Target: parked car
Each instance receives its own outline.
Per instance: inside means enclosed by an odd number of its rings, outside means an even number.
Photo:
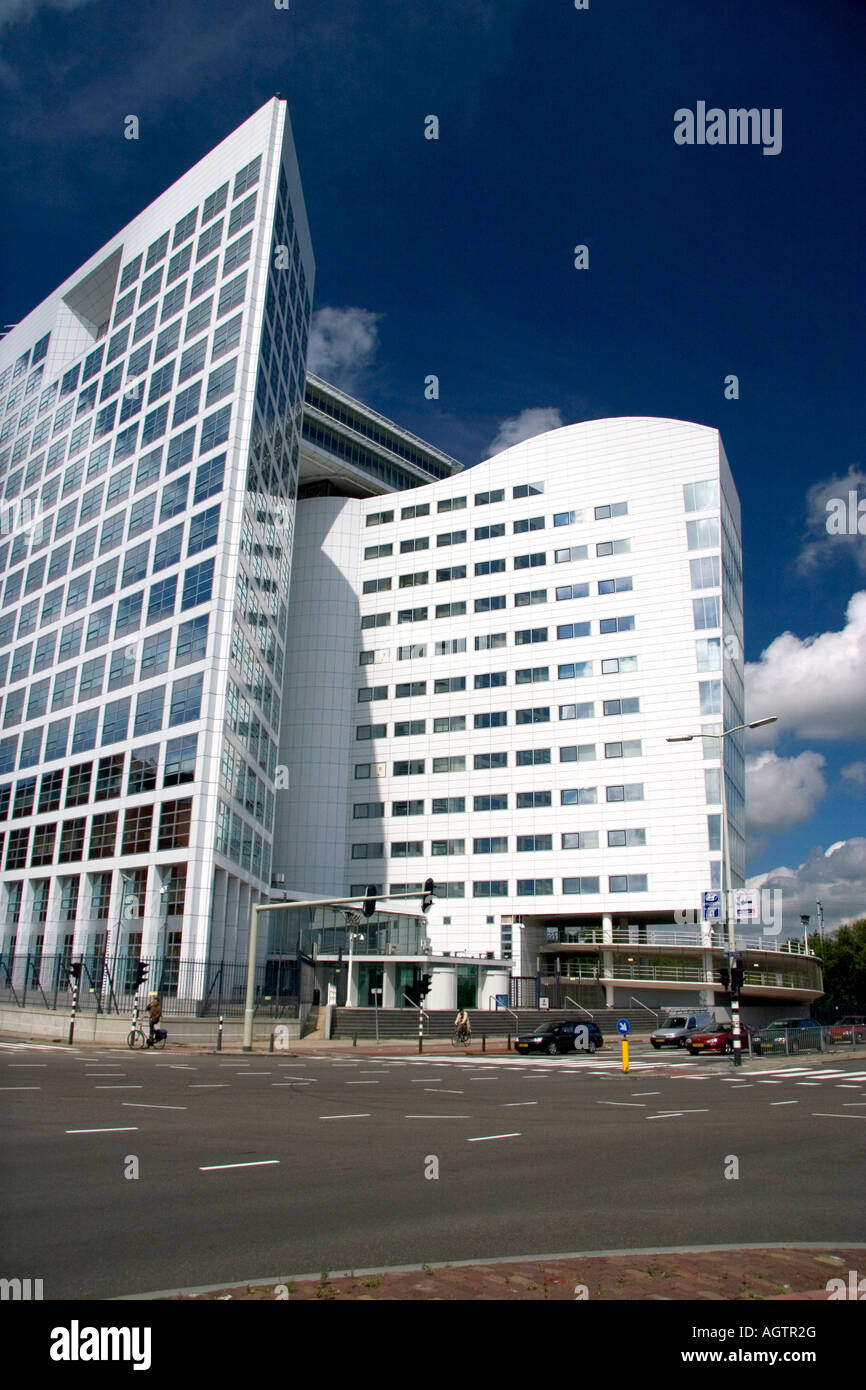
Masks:
[[[670,1015],[661,1026],[650,1035],[651,1045],[657,1050],[664,1046],[684,1047],[691,1036],[713,1029],[716,1025],[713,1016],[707,1012],[683,1012]]]
[[[694,1034],[687,1039],[686,1046],[691,1055],[706,1054],[732,1054],[734,1049],[733,1036],[733,1024],[724,1023],[711,1030]],[[740,1023],[741,1051],[760,1055],[761,1049],[760,1034],[753,1027]]]
[[[569,1021],[557,1022],[552,1020],[542,1024],[532,1032],[518,1036],[515,1042],[515,1051],[523,1053],[534,1052],[544,1052],[551,1055],[572,1051],[585,1051],[592,1053],[603,1046],[603,1038],[599,1026],[593,1021]],[[587,1034],[576,1031],[583,1028],[587,1029]],[[586,1037],[585,1045],[581,1040]]]
[[[810,1018],[796,1017],[774,1020],[761,1030],[761,1040],[763,1050],[798,1052],[802,1049],[807,1050],[820,1050],[823,1028],[816,1020]]]
[[[866,1015],[855,1015],[851,1014],[843,1017],[829,1027],[829,1036],[835,1041],[854,1043],[866,1042]]]

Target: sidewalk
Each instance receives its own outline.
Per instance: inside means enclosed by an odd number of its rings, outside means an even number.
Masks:
[[[254,1285],[161,1294],[159,1300],[210,1300],[258,1301],[290,1298],[295,1301],[525,1301],[589,1299],[595,1301],[741,1301],[826,1300],[828,1279],[848,1280],[848,1272],[864,1265],[864,1247],[829,1246],[822,1249],[770,1248],[624,1253],[465,1263],[299,1277]]]

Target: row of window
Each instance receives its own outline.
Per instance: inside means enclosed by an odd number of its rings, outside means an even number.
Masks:
[[[514,723],[518,726],[551,722],[551,706],[544,706],[514,710]],[[434,718],[432,722],[432,734],[449,733],[464,731],[467,727],[467,715],[448,715]],[[508,710],[488,711],[474,715],[472,728],[479,729],[506,727],[508,723]],[[605,716],[639,713],[639,697],[627,699],[603,701]],[[427,733],[426,719],[395,722],[394,737]],[[359,725],[356,731],[356,739],[386,737],[387,725]],[[560,707],[560,719],[569,719],[577,717],[574,713],[575,705]],[[368,731],[375,728],[375,734]]]
[[[177,669],[204,658],[206,650],[208,617],[204,615],[178,627],[177,631],[164,630],[130,645],[115,649],[110,655],[91,658],[79,667],[71,667],[52,678],[47,677],[16,689],[7,696],[3,728],[44,716],[66,708],[78,702],[84,702],[132,684],[137,679],[143,681],[167,671],[171,665]],[[50,634],[49,650],[53,647],[56,634]],[[172,645],[174,650],[173,664],[171,660]]]
[[[224,218],[218,224],[213,221],[228,206],[227,184],[206,200],[202,209],[201,234],[196,249],[196,263],[201,262],[222,240],[223,230],[229,239],[252,221],[255,211],[255,194],[245,198],[241,204],[236,201],[259,181],[261,159],[260,155],[237,174],[234,183],[233,199],[234,205],[224,228]],[[159,266],[168,253],[170,232],[166,231],[147,250],[128,263],[121,272],[114,322],[115,326],[131,316],[136,306],[136,294],[127,293],[139,278],[144,264],[144,278],[137,291],[137,306],[140,310],[160,293],[165,267]],[[196,207],[176,224],[172,245],[173,254],[165,276],[166,287],[186,273],[191,261],[192,245],[184,246],[194,235],[199,222]],[[18,381],[26,371],[44,360],[47,354],[50,335],[45,335],[34,347],[32,360],[28,352],[19,357],[14,368],[10,365],[0,376],[0,396],[11,380]],[[64,374],[60,398],[77,388],[79,366]],[[32,395],[39,386],[42,373],[31,372],[27,382],[26,395]],[[56,382],[43,393],[39,408],[46,409],[58,388]],[[14,386],[4,404],[8,413],[21,397]],[[90,375],[94,372],[93,360],[96,356],[100,365],[106,344],[102,344],[88,359]],[[109,362],[113,350],[109,345]]]
[[[603,758],[630,758],[642,756],[642,740],[627,740],[606,742],[603,746]],[[559,762],[595,762],[598,756],[595,743],[559,747]],[[551,764],[553,751],[548,748],[516,750],[514,765],[518,767]],[[392,733],[395,738],[420,736],[426,734],[426,720],[396,722]],[[466,770],[466,756],[451,756],[447,758],[432,758],[432,773]],[[359,726],[356,730],[356,740],[363,741],[387,738],[387,724]],[[475,755],[475,767],[492,765],[498,767],[507,766],[507,753],[492,755],[486,753]],[[477,759],[486,759],[494,755],[498,761],[494,764],[480,763]],[[451,732],[458,731],[441,728],[433,732]],[[464,720],[458,728],[466,728]]]
[[[632,614],[599,619],[596,635],[606,635],[635,630],[635,619]],[[515,630],[512,635],[514,645],[531,645],[551,640],[547,626],[535,628]],[[556,640],[565,640],[592,636],[592,621],[576,623],[560,624],[556,626]],[[484,650],[502,648],[508,645],[508,633],[501,632],[477,635],[474,639],[474,650]],[[397,611],[397,624],[427,621],[429,611],[427,606]],[[367,629],[390,625],[390,615],[377,614],[361,617],[361,629]],[[437,605],[435,618],[452,617],[465,613],[465,604]],[[720,621],[699,623],[696,619],[696,627],[720,626]],[[701,599],[693,602],[703,604],[719,604],[717,599]],[[467,639],[463,638],[461,646],[449,650],[465,651]],[[435,643],[436,654],[443,654],[437,649],[443,644]]]
[[[509,793],[488,793],[472,797],[472,809],[476,812],[493,812],[509,810]],[[429,814],[462,814],[466,812],[467,798],[459,796],[431,798]],[[599,847],[597,830],[562,834],[562,849],[595,849]],[[386,802],[357,802],[353,808],[353,820],[384,819],[386,811]],[[391,817],[408,817],[425,814],[425,799],[391,801]],[[608,844],[645,844],[645,830],[625,831],[613,830],[608,832]],[[708,817],[711,850],[718,847],[712,841],[719,832],[713,817]],[[613,796],[607,799],[613,802],[632,798]],[[619,835],[632,836],[636,838],[620,840]],[[582,789],[586,792],[595,789]]]
[[[121,510],[106,518],[100,529],[95,526],[75,537],[74,549],[71,540],[57,546],[51,554],[46,568],[41,558],[28,568],[26,584],[24,568],[9,574],[4,587],[2,607],[7,607],[31,590],[40,588],[120,546],[126,530],[127,513]],[[201,429],[200,452],[209,451],[228,438],[231,407],[225,406],[204,421]],[[193,456],[197,425],[171,439],[166,457],[166,474],[183,467]],[[221,489],[223,458],[198,468],[192,506]],[[132,467],[121,471],[110,480],[105,505],[121,501],[128,491]],[[75,500],[59,510],[55,527],[55,540],[74,526],[79,503]],[[12,544],[11,566],[25,557],[30,538],[30,529],[24,529]],[[159,476],[163,454],[161,446],[138,464],[138,474],[145,468],[152,470],[146,477]],[[42,539],[34,538],[34,556],[48,542],[47,533]],[[10,543],[0,547],[0,565],[4,562]],[[169,506],[176,501],[176,494],[171,494]],[[42,529],[37,521],[34,533]],[[165,540],[164,544],[171,546],[173,541]],[[169,533],[173,538],[177,528]]]
[[[26,500],[18,506],[21,514],[10,529],[18,531],[9,556],[10,569],[27,555],[28,537],[32,532],[31,554],[36,557],[52,540],[56,542],[76,528],[122,504],[163,475],[166,479],[193,458],[196,429],[192,426],[170,440],[168,446],[160,445],[143,456],[136,466],[133,486],[133,464],[114,469],[107,482],[100,482],[58,509],[58,513],[46,515],[43,509],[31,517]],[[189,473],[182,479],[174,479],[163,491],[160,522],[215,495],[222,489],[225,453],[198,466],[191,498],[189,494]],[[140,499],[128,513],[125,509],[107,518],[101,527],[96,555],[105,555],[124,542],[154,524],[154,508],[151,499]],[[34,558],[27,571],[23,587],[24,594],[67,573],[74,552],[71,540],[53,550],[47,560]],[[87,485],[107,471],[108,446],[103,446],[90,457],[85,481]],[[43,497],[51,504],[57,500],[58,476],[43,487]],[[74,468],[80,474],[75,488],[81,483],[82,458]],[[9,552],[9,543],[0,549],[0,560]],[[132,522],[132,529],[125,528],[128,516]],[[227,432],[228,415],[223,422]],[[76,550],[81,538],[76,536]]]
[[[630,575],[595,581],[597,594],[601,596],[618,592],[633,591],[633,580]],[[548,589],[516,592],[512,597],[514,607],[531,606],[548,603]],[[555,590],[555,600],[560,601],[591,596],[589,582],[559,586]],[[503,594],[480,597],[474,600],[474,612],[482,612],[505,609],[507,605],[507,596]],[[405,573],[398,576],[398,589],[426,586],[429,582],[429,571]],[[391,591],[393,582],[391,577],[383,577],[363,581],[362,594]],[[466,601],[436,606],[435,617],[458,616],[467,612]]]
[[[43,627],[125,589],[146,578],[157,574],[216,545],[220,516],[220,503],[190,518],[184,546],[185,522],[157,535],[152,550],[150,539],[124,551],[122,569],[119,557],[113,558],[51,590],[43,598],[38,623]],[[173,612],[178,576],[174,575],[170,581],[163,581],[163,587],[154,586],[149,596],[149,607],[155,603],[165,612],[169,609]],[[40,604],[35,600],[30,615],[19,615],[18,637],[36,629]],[[118,622],[123,625],[122,615],[128,615],[130,607],[140,609],[142,596],[139,592],[134,603],[121,599],[118,608]],[[197,597],[197,584],[192,582],[184,607],[191,607],[203,600]],[[106,627],[110,627],[111,605],[102,611]]]
[[[515,853],[533,853],[554,852],[553,834],[515,835]],[[634,847],[646,845],[646,829],[634,828],[607,831],[607,847]],[[473,836],[471,854],[504,854],[509,852],[509,836]],[[563,834],[559,836],[562,850],[598,848],[598,831]],[[463,838],[430,840],[429,854],[434,855],[465,855],[467,841]],[[389,857],[424,857],[424,841],[390,841]],[[384,857],[384,843],[352,843],[352,858]]]
[[[5,870],[25,868],[30,867],[48,866],[56,862],[60,864],[99,858],[110,858],[118,854],[139,853],[188,847],[192,814],[192,798],[159,803],[159,830],[153,844],[154,813],[157,808],[152,805],[130,808],[125,811],[119,849],[120,811],[115,811],[28,827],[13,829],[7,833]],[[90,834],[85,855],[88,818],[90,822]]]
[[[622,539],[595,543],[594,552],[597,559],[631,552],[631,539]],[[547,552],[533,552],[512,557],[512,568],[516,570],[541,567],[547,564]],[[554,551],[554,563],[588,560],[589,556],[589,547],[585,545],[561,548]],[[476,576],[506,572],[506,558],[499,558],[476,563],[473,570]],[[399,554],[419,553],[430,549],[430,537],[418,537],[400,542]],[[386,558],[395,554],[392,543],[381,544],[365,547],[364,560]],[[437,547],[466,543],[467,531],[441,533],[435,538]],[[457,566],[436,572],[437,582],[466,578],[466,566]],[[687,526],[703,526],[704,522],[693,522]],[[690,543],[689,548],[698,548]]]
[[[53,421],[48,417],[17,440],[11,455],[12,468],[30,453],[34,454],[27,466],[9,474],[3,496],[8,501],[38,484],[45,470],[46,479],[61,466],[68,452],[72,458],[90,445],[105,441],[90,457],[88,478],[103,458],[119,462],[165,434],[171,405],[171,428],[175,428],[230,395],[234,388],[237,358],[220,362],[239,342],[242,316],[239,312],[229,321],[226,316],[242,306],[246,291],[246,270],[224,285],[216,302],[216,328],[210,350],[211,371],[206,379],[191,380],[203,372],[208,358],[208,332],[213,316],[215,295],[200,301],[187,315],[185,341],[201,338],[178,356],[172,356],[180,342],[181,322],[179,318],[160,333],[154,342],[143,343],[130,357],[128,363],[120,362],[80,391],[76,401],[71,398],[57,411]],[[80,485],[84,476],[84,458],[66,468],[60,498],[66,497]],[[58,495],[59,479],[54,479],[43,487],[42,510],[51,505]],[[133,341],[152,333],[156,309],[147,312]],[[0,436],[8,436],[16,422],[10,418],[0,429]],[[147,407],[143,428],[135,418]],[[53,436],[49,449],[37,452]],[[165,400],[175,389],[176,394],[172,403]],[[114,443],[106,437],[118,430]],[[64,432],[78,420],[69,436]]]
[[[625,656],[614,658],[605,658],[595,664],[592,660],[575,663],[561,663],[556,667],[558,679],[586,678],[596,674],[604,675],[634,673],[638,668],[638,656]],[[519,668],[514,671],[515,685],[550,681],[550,666]],[[466,677],[451,677],[433,680],[433,694],[443,694],[466,690]],[[466,638],[457,638],[432,644],[432,655],[443,656],[466,652]],[[420,643],[397,648],[397,661],[426,657],[428,644]],[[388,698],[388,686],[358,688],[358,701],[364,703]],[[477,688],[492,688],[496,685],[505,685],[507,680],[493,680],[493,676],[507,676],[506,672],[484,674],[492,677],[488,683],[478,685],[479,677],[475,677]],[[425,681],[407,683],[413,686],[424,686]],[[398,683],[394,691],[402,690],[406,683]],[[412,690],[413,694],[426,692],[419,690]]]
[[[608,803],[644,800],[644,784],[614,784],[604,787],[605,799]],[[553,793],[550,789],[515,792],[515,809],[553,807]],[[593,787],[561,789],[559,793],[559,805],[598,805],[598,787]],[[392,777],[423,775],[425,771],[425,759],[398,760],[392,764]],[[475,755],[474,770],[497,770],[507,766],[507,753]],[[356,780],[376,779],[387,775],[387,763],[355,764],[354,775]],[[464,758],[433,760],[442,763],[450,762],[465,765],[436,768],[441,772],[466,771]]]
[[[37,776],[0,786],[0,821],[54,811],[60,808],[65,784],[65,809],[85,805],[92,801],[110,800],[123,795],[126,754],[122,753],[83,763],[41,774],[37,797]],[[197,744],[197,735],[192,734],[166,742],[161,782],[163,788],[194,782]],[[161,745],[155,744],[133,749],[130,754],[125,794],[134,795],[157,790]]]
[[[628,503],[623,502],[598,506],[592,509],[592,519],[604,520],[628,514]],[[441,499],[437,503],[436,510],[438,514],[466,510],[469,499],[465,496]],[[590,520],[590,510],[582,509],[554,514],[554,525],[561,525]],[[430,515],[431,507],[429,503],[420,503],[401,508],[401,520],[422,518]],[[368,513],[366,520],[367,527],[389,524],[396,518],[394,509]],[[512,498],[516,500],[543,494],[544,483],[512,487]],[[475,494],[475,505],[484,505],[504,501],[505,497],[504,488]],[[514,522],[515,531],[541,529],[544,525],[544,516],[527,520]]]
[[[0,775],[14,771],[16,767],[23,769],[67,757],[72,754],[125,741],[131,734],[132,699],[128,696],[101,706],[79,712],[74,719],[74,729],[70,716],[24,732],[20,737],[16,734],[0,739]],[[140,693],[136,700],[135,733],[154,732],[164,727],[172,727],[198,719],[200,715],[203,676],[199,674],[173,681],[169,691],[165,686]]]
[[[153,584],[147,592],[143,589],[91,614],[86,623],[82,617],[15,650],[0,656],[0,683],[9,684],[76,657],[83,651],[96,650],[110,641],[136,633],[142,628],[174,616],[179,596],[181,612],[192,610],[211,598],[214,561],[210,560],[187,569],[180,587],[178,574]],[[112,652],[109,670],[109,690],[128,684],[140,656],[139,678],[146,678],[168,669],[168,656],[173,634],[164,631]],[[198,660],[205,654],[207,635],[206,615],[183,623],[178,630],[174,663],[176,667]],[[57,674],[51,710],[61,709],[73,703],[78,670],[74,668]],[[3,728],[20,721],[26,689],[22,687],[8,695]],[[99,682],[99,662],[106,663],[106,656],[90,662],[85,685]],[[92,690],[78,699],[92,698]]]
[[[515,891],[512,895],[509,880],[496,880],[474,881],[471,885],[473,898],[507,898],[513,896],[552,896],[554,892],[554,880],[550,878],[516,880]],[[602,892],[600,876],[562,877],[559,891],[564,895],[594,895]],[[609,875],[607,891],[611,893],[632,893],[649,891],[647,874]],[[458,882],[436,883],[434,891],[437,898],[463,899],[466,895],[466,884]],[[371,889],[380,896],[383,890],[381,884],[353,884],[348,891],[352,897],[362,897]],[[390,884],[390,892],[422,892],[422,883]]]
[[[271,848],[269,842],[245,821],[229,809],[220,799],[217,805],[217,820],[215,844],[216,851],[233,861],[236,865],[267,882],[270,878]]]

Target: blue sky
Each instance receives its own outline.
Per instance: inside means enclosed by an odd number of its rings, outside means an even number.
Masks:
[[[854,489],[866,498],[863,429],[862,141],[866,6],[859,0],[817,6],[812,0],[594,1],[578,12],[572,0],[439,0],[421,5],[379,0],[291,0],[287,11],[260,0],[128,4],[113,0],[0,0],[0,118],[5,139],[4,256],[0,276],[3,322],[15,322],[165,187],[278,90],[289,102],[317,261],[316,300],[321,371],[469,465],[490,453],[492,442],[554,424],[624,414],[680,417],[720,427],[743,503],[749,712],[782,716],[769,737],[751,744],[749,873],[796,870],[786,885],[805,913],[821,895],[829,920],[866,913],[866,597],[866,535],[827,535],[826,500]],[[782,109],[782,149],[769,156],[758,146],[676,144],[674,112],[706,106]],[[123,139],[125,115],[139,115],[141,140]],[[589,270],[574,270],[573,247],[589,246]],[[439,401],[423,398],[427,373],[440,377]],[[424,120],[439,116],[439,140],[424,139]],[[739,400],[723,397],[728,374],[739,378]]]

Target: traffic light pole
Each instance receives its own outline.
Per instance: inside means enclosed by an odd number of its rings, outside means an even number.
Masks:
[[[357,908],[363,904],[364,915],[372,916],[373,912],[365,912],[371,902],[375,910],[375,900],[369,897],[357,896],[327,900],[322,899],[275,903],[258,903],[251,906],[247,973],[242,1050],[246,1052],[252,1052],[255,1005],[255,976],[258,942],[259,917],[260,913],[337,906],[347,906]],[[432,904],[433,890],[433,879],[426,879],[422,897],[422,910],[426,913]],[[416,893],[384,894],[378,896],[385,901],[417,899],[420,894]]]
[[[78,1001],[79,987],[82,965],[78,963],[69,967],[73,982],[72,987],[72,1003],[68,1037],[68,1045],[71,1046],[73,1041],[76,1014]]]

